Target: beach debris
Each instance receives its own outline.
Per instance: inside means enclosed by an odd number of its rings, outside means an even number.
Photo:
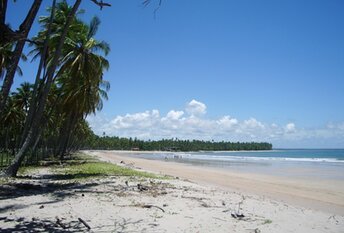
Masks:
[[[189,196],[181,195],[181,199],[182,198],[190,199],[198,201],[202,201],[206,199],[210,199],[209,198],[201,197]]]
[[[129,187],[128,181],[125,181],[126,186]]]
[[[271,224],[272,222],[272,220],[268,219],[264,220],[264,222],[262,224],[262,225],[267,224]]]
[[[45,208],[44,207],[44,205],[42,205],[38,208],[41,209]]]
[[[240,220],[246,216],[244,214],[232,213],[231,214],[232,217]]]
[[[146,208],[147,208],[151,209],[149,208],[156,208],[162,211],[162,212],[166,212],[165,211],[164,209],[160,207],[155,205],[145,204],[137,204],[133,206],[137,207]]]
[[[60,218],[56,216],[56,225],[57,225],[63,228],[64,229],[68,228],[63,224],[61,219]]]
[[[241,220],[244,218],[245,218],[245,216],[241,211],[241,206],[244,202],[246,198],[244,198],[246,197],[242,195],[241,198],[242,196],[242,200],[238,203],[238,207],[237,210],[231,213],[231,216],[236,219]],[[223,212],[228,212],[233,210],[230,209],[226,209],[228,210],[224,210]]]
[[[18,222],[23,222],[25,220],[23,219],[25,218],[21,217],[15,220]]]
[[[78,220],[89,230],[92,228],[88,225],[90,224],[87,224],[87,222],[85,222],[82,218],[78,218]]]
[[[155,227],[159,226],[159,224],[155,223],[149,223],[148,225]]]
[[[201,206],[206,208],[210,208],[211,206],[208,204],[202,201]]]
[[[254,233],[261,233],[260,229],[256,228],[254,231]]]
[[[242,199],[238,204],[238,211],[237,212],[239,213],[241,209],[241,205],[244,203],[245,199],[246,199],[244,195],[242,195]]]
[[[126,163],[122,160],[121,162],[120,160],[120,164],[124,164]]]
[[[329,217],[328,220],[329,220],[333,219],[336,223],[338,226],[339,222],[338,220],[337,220],[335,215],[333,215]]]
[[[137,187],[139,191],[147,191],[149,188],[145,186],[143,186],[143,185],[139,183],[138,185],[137,183]]]

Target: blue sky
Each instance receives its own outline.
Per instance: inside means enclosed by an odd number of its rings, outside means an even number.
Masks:
[[[108,58],[112,67],[104,76],[111,84],[109,99],[104,105],[103,111],[87,119],[97,134],[104,131],[109,135],[127,136],[158,139],[162,137],[197,138],[203,139],[253,141],[270,141],[276,147],[344,147],[344,39],[344,1],[334,0],[233,1],[229,0],[206,1],[184,0],[164,1],[154,18],[153,10],[158,1],[152,1],[151,6],[144,8],[139,0],[110,1],[113,7],[100,10],[88,0],[83,0],[82,8],[87,11],[82,17],[87,21],[94,15],[99,16],[102,22],[97,38],[109,42],[112,50]],[[20,0],[10,5],[8,20],[14,29],[32,1]],[[24,71],[24,77],[17,77],[15,86],[23,80],[32,80],[36,68],[32,63],[21,64]],[[32,35],[38,30],[36,24]],[[44,6],[40,13],[44,14]]]

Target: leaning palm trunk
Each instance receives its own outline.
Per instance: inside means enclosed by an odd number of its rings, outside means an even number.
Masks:
[[[47,34],[45,39],[41,56],[36,76],[34,85],[33,90],[32,98],[30,102],[30,106],[28,114],[25,120],[24,127],[21,137],[20,144],[18,145],[22,146],[28,133],[29,128],[32,123],[33,117],[36,111],[37,107],[38,89],[41,79],[40,79],[44,64],[46,63],[46,57],[48,49],[48,42],[50,38],[50,35],[53,21],[55,13],[56,4],[56,0],[54,0],[52,4],[52,6],[51,13],[47,30]]]
[[[32,5],[25,19],[21,25],[20,26],[20,32],[22,33],[21,38],[17,41],[9,67],[7,67],[6,75],[3,84],[0,94],[0,114],[2,114],[4,108],[11,88],[18,65],[20,59],[22,54],[23,48],[24,48],[27,37],[42,2],[42,0],[35,0]],[[0,17],[5,17],[5,14]]]
[[[67,118],[66,121],[66,123],[62,126],[59,143],[59,147],[58,154],[60,158],[62,161],[65,155],[69,144],[70,144],[70,140],[73,132],[76,126],[76,122],[77,122],[79,118],[78,118],[76,113],[70,113]]]
[[[33,120],[27,135],[24,142],[19,151],[16,155],[11,165],[4,171],[4,176],[8,176],[15,177],[23,159],[30,145],[34,138],[34,130],[38,128],[42,117],[50,88],[53,81],[53,77],[55,73],[61,53],[64,42],[70,25],[76,12],[79,7],[81,0],[76,0],[71,11],[68,16],[59,41],[57,49],[55,51],[51,64],[48,68],[46,76],[46,82],[42,89],[42,93],[39,99],[37,111],[33,117]]]

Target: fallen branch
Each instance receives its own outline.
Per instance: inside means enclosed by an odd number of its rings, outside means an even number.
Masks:
[[[231,215],[232,217],[240,220],[246,216],[243,214],[231,213]]]
[[[91,228],[83,219],[79,218],[78,219],[82,224],[83,222],[83,225],[87,228],[88,228],[89,231]]]
[[[158,206],[146,204],[143,205],[139,204],[140,205],[136,205],[134,206],[145,208],[154,208],[152,207],[159,209],[163,212],[165,212],[165,210]]]
[[[201,197],[187,196],[181,195],[181,198],[190,199],[200,201],[207,199],[210,199],[208,198]]]
[[[68,228],[62,223],[61,218],[60,220],[57,216],[56,218],[56,224],[63,228],[64,229]]]
[[[163,212],[164,212],[166,211],[162,208],[158,206],[147,204],[136,204],[132,205],[118,205],[116,206],[123,207],[134,207],[149,208],[153,208],[153,207],[158,209],[162,211]]]

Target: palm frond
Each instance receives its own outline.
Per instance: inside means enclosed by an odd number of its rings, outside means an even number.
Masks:
[[[90,23],[89,26],[89,31],[87,37],[87,39],[89,39],[93,37],[96,33],[100,24],[101,23],[99,18],[95,16],[95,17],[92,18]]]

